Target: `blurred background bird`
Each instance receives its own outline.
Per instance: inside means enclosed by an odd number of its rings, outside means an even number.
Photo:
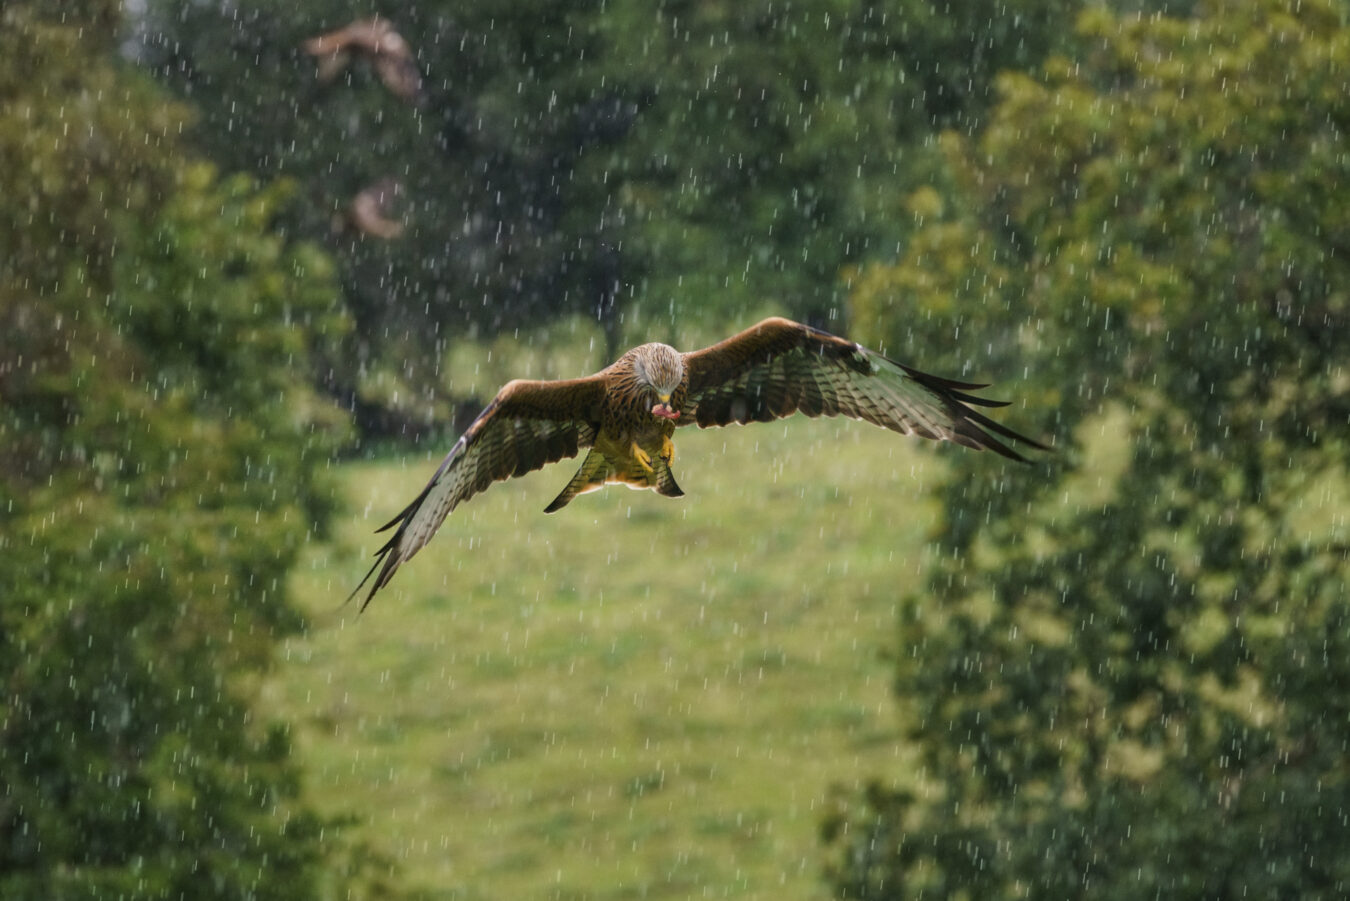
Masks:
[[[365,60],[371,65],[383,85],[395,96],[404,101],[415,102],[421,89],[421,77],[410,45],[385,18],[377,17],[357,20],[340,29],[317,36],[302,43],[302,50],[317,59],[319,81],[326,83],[332,81],[356,59]]]

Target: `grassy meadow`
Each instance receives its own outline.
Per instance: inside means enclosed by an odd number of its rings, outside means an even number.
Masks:
[[[360,836],[399,863],[404,883],[426,898],[825,898],[818,833],[830,787],[906,770],[913,762],[897,734],[887,655],[894,646],[896,596],[920,578],[937,507],[926,493],[945,453],[863,424],[796,418],[781,423],[710,431],[684,430],[677,437],[676,475],[689,496],[673,501],[617,486],[579,498],[557,515],[540,512],[571,475],[572,460],[502,485],[466,504],[363,614],[341,602],[364,572],[379,541],[372,533],[415,495],[437,464],[439,453],[344,465],[339,478],[350,509],[332,543],[311,549],[293,584],[313,627],[286,647],[285,659],[265,688],[264,708],[299,723],[295,740],[313,798],[327,811],[360,814]]]

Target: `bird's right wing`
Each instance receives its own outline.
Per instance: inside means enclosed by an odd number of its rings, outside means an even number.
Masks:
[[[599,425],[605,386],[603,373],[580,379],[553,381],[514,380],[505,386],[458,440],[423,490],[407,507],[377,532],[398,528],[378,553],[374,564],[351,595],[355,596],[379,568],[379,573],[361,606],[363,611],[378,590],[387,584],[399,567],[427,543],[451,511],[468,498],[486,489],[492,482],[518,476],[577,453],[593,444]]]

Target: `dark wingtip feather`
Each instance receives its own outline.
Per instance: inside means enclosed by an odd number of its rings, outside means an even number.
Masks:
[[[991,383],[978,383],[964,382],[930,374],[893,360],[883,357],[887,361],[901,369],[909,375],[931,387],[943,389],[949,392],[981,390],[990,387]]]
[[[397,525],[397,530],[377,552],[373,565],[346,600],[344,606],[353,599],[376,571],[380,570],[369,592],[360,606],[359,612],[363,612],[368,607],[376,593],[388,583],[404,558],[396,552],[397,546],[404,534],[406,526],[423,503],[435,484],[434,478],[412,502],[390,521],[376,530],[377,535]]]
[[[368,607],[376,593],[390,581],[400,562],[399,556],[393,554],[396,544],[402,533],[401,529],[377,552],[375,561],[362,579],[344,601],[344,606],[353,600],[379,568],[379,573],[365,598],[361,603],[358,612],[362,613]]]
[[[971,442],[969,446],[979,449],[987,448],[1008,459],[1027,464],[1033,462],[994,436],[998,436],[1042,451],[1053,452],[1052,448],[1018,432],[984,415],[969,405],[993,408],[1010,406],[1008,402],[995,401],[970,395],[965,391],[987,386],[956,382],[926,373],[901,364],[896,364],[918,382],[936,393],[954,407],[954,411],[959,418],[958,432]]]
[[[974,425],[969,420],[964,424],[966,431],[962,433],[973,440],[969,446],[977,450],[988,449],[1005,458],[1021,463],[1030,464],[1030,460],[1016,450]]]
[[[1002,436],[1042,451],[1053,453],[1053,448],[1047,445],[1020,433],[1000,423],[985,416],[977,411],[968,409],[965,416],[973,422]]]
[[[991,432],[1010,440],[1018,442],[1042,451],[1053,452],[1052,448],[1013,430],[968,407],[961,407],[962,421],[958,427],[959,431],[973,442],[972,446],[978,449],[988,449],[1006,458],[1017,462],[1029,464],[1033,462],[1019,452],[998,439]]]
[[[383,553],[380,553],[374,563],[363,578],[343,602],[343,606],[350,604],[373,574],[384,558]],[[364,611],[373,596],[373,589],[372,594],[361,604],[360,611]]]
[[[406,519],[410,517],[415,508],[419,506],[425,497],[430,485],[420,495],[399,513],[389,521],[375,530],[375,534],[380,534],[399,524]]]
[[[976,405],[988,408],[1000,408],[1010,406],[1010,402],[994,400],[980,397],[963,392],[953,390],[948,392],[950,396],[964,403]]]

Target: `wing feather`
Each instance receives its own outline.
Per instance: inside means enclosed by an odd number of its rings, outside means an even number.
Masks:
[[[810,417],[825,415],[838,415],[838,402],[830,402],[833,398],[828,399],[815,379],[811,376],[809,359],[804,355],[788,355],[787,360],[787,372],[789,380],[797,386],[796,399],[799,411]]]
[[[686,405],[694,414],[685,420],[705,428],[754,421],[768,421],[800,412],[808,416],[848,416],[899,432],[939,440],[947,440],[976,449],[989,449],[1012,460],[1027,462],[1023,456],[996,436],[1043,450],[1045,446],[985,416],[970,406],[995,407],[1007,405],[967,393],[988,386],[937,377],[895,362],[856,343],[787,319],[770,318],[713,346],[684,355],[689,384]]]
[[[595,442],[606,387],[603,373],[588,378],[558,381],[512,381],[505,386],[460,437],[416,499],[378,531],[398,527],[386,544],[378,551],[374,564],[353,592],[353,598],[376,571],[380,571],[360,608],[364,610],[378,590],[387,584],[401,564],[417,553],[433,536],[443,521],[458,505],[497,481],[525,474],[557,460],[572,456]]]

